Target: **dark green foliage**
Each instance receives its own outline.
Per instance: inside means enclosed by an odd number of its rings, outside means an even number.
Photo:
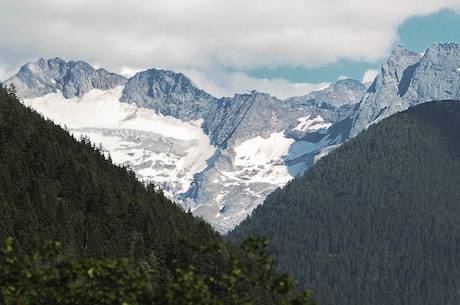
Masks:
[[[62,257],[60,243],[47,241],[29,255],[19,255],[15,251],[12,238],[8,238],[0,256],[0,298],[1,304],[41,305],[71,305],[90,304],[113,305],[231,305],[269,304],[292,305],[315,305],[308,290],[300,294],[295,293],[293,280],[286,275],[276,276],[273,267],[273,262],[265,250],[266,241],[257,238],[246,241],[243,246],[247,258],[246,262],[235,256],[229,257],[232,264],[229,270],[217,277],[199,273],[193,264],[189,264],[186,268],[176,267],[162,294],[156,293],[154,284],[157,276],[154,269],[140,271],[136,269],[125,259],[87,259],[71,261]],[[220,243],[213,246],[202,247],[201,251],[210,251],[221,254],[226,248]],[[255,294],[254,290],[262,289],[265,293]]]
[[[274,260],[269,255],[266,249],[268,240],[254,237],[244,241],[241,246],[243,253],[237,254],[230,254],[229,259],[230,265],[222,275],[208,275],[198,274],[194,265],[190,264],[184,268],[176,268],[173,281],[168,288],[165,298],[160,300],[160,304],[179,305],[183,304],[196,305],[241,305],[264,304],[297,305],[317,305],[311,298],[312,292],[308,290],[298,293],[295,290],[296,281],[285,274],[278,275],[275,270]],[[201,252],[210,252],[220,255],[229,255],[222,244],[200,247]]]
[[[132,170],[114,166],[102,152],[85,137],[77,141],[65,131],[19,103],[15,95],[14,87],[7,89],[0,87],[0,243],[7,240],[0,258],[0,304],[163,304],[292,304],[312,304],[308,291],[299,295],[294,292],[293,280],[285,275],[278,276],[274,271],[272,262],[264,250],[265,242],[255,240],[245,244],[248,256],[234,248],[223,245],[221,236],[202,220],[186,213],[156,190],[153,184],[145,186],[137,180]],[[59,240],[59,245],[47,240]],[[15,242],[14,252],[12,245],[13,238]]]
[[[268,197],[265,203],[254,211],[253,215],[227,237],[231,240],[241,240],[257,232],[271,240],[270,252],[278,262],[279,270],[293,275],[303,287],[311,287],[321,304],[367,304],[460,304],[460,101],[443,101],[423,104],[382,121],[343,145],[334,152],[320,160],[306,175],[295,179],[284,188],[276,191]]]
[[[29,255],[18,255],[13,246],[13,238],[8,238],[0,257],[0,304],[42,305],[40,304],[56,305],[98,304],[103,305],[125,305],[148,304],[143,302],[153,297],[152,278],[151,272],[140,273],[131,266],[126,259],[106,259],[102,260],[86,259],[75,262],[62,259],[60,243],[47,241]]]

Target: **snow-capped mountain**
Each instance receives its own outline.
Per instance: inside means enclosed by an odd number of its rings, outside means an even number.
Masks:
[[[282,101],[263,93],[254,91],[250,94],[237,94],[233,97],[217,99],[196,88],[191,81],[181,74],[168,71],[148,70],[139,73],[128,81],[123,91],[121,101],[152,109],[161,114],[174,117],[183,121],[202,120],[201,126],[216,149],[212,158],[207,159],[208,166],[204,170],[197,172],[188,191],[180,194],[178,198],[184,207],[203,217],[221,232],[228,231],[245,218],[272,191],[288,182],[294,176],[303,173],[313,162],[314,157],[327,145],[341,143],[347,136],[338,134],[332,139],[324,131],[336,122],[347,117],[356,103],[349,95],[362,96],[366,89],[363,85],[356,81],[349,80],[340,82],[323,90],[325,95],[334,95],[335,99],[321,98],[321,92],[290,100]]]
[[[434,44],[422,55],[397,47],[382,67],[379,74],[369,88],[355,80],[341,80],[323,89],[298,97],[280,100],[264,93],[236,94],[232,97],[216,98],[198,88],[183,74],[153,69],[140,72],[128,79],[101,69],[97,70],[83,62],[66,62],[58,58],[27,64],[5,84],[14,83],[23,102],[65,127],[77,136],[84,134],[108,151],[113,161],[118,164],[128,164],[142,180],[153,182],[175,201],[210,222],[219,232],[227,232],[241,221],[275,189],[284,185],[293,177],[304,173],[318,158],[374,122],[418,103],[436,99],[460,99],[460,44]]]
[[[16,75],[9,79],[6,83],[14,83],[21,98],[30,98],[42,96],[51,93],[59,91],[66,98],[70,98],[74,96],[82,96],[93,89],[107,90],[124,84],[127,80],[123,76],[111,73],[103,69],[95,69],[87,63],[82,61],[76,61],[66,62],[58,57],[50,60],[41,59],[36,62],[29,63],[23,66]]]

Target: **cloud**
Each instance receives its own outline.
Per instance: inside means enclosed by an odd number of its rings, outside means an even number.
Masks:
[[[7,79],[8,77],[8,75],[7,75],[4,67],[0,66],[0,82],[1,82]]]
[[[405,0],[370,1],[366,0],[235,0],[231,1],[221,0],[153,0],[149,1],[137,0],[126,1],[116,0],[68,0],[64,5],[58,0],[12,1],[3,1],[0,13],[0,62],[8,71],[21,65],[27,61],[58,56],[68,60],[82,60],[118,73],[126,72],[128,68],[143,69],[152,67],[176,70],[183,69],[207,71],[232,69],[241,73],[229,73],[225,85],[236,83],[245,78],[250,84],[254,80],[243,75],[248,70],[264,67],[300,67],[313,68],[343,60],[374,61],[385,57],[398,39],[396,28],[411,16],[430,14],[443,8],[459,9],[458,0]],[[264,84],[283,87],[280,80],[261,80],[259,86]]]
[[[251,77],[244,73],[240,72],[217,71],[215,70],[211,71],[192,69],[185,69],[180,71],[188,77],[200,88],[216,97],[232,96],[236,93],[249,93],[254,90],[267,93],[280,99],[285,99],[289,97],[304,95],[312,91],[323,88],[329,84],[327,83],[314,84],[308,83],[296,83],[290,82],[284,79],[272,79]]]
[[[9,70],[7,67],[3,66],[0,65],[0,82],[2,82],[6,80],[12,76],[16,71]]]
[[[361,81],[364,83],[372,82],[378,74],[380,70],[370,69],[364,73]]]

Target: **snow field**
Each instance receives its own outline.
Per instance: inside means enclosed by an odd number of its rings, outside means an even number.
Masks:
[[[235,153],[234,160],[234,171],[227,171],[222,173],[227,177],[231,179],[244,180],[242,181],[248,184],[260,182],[272,184],[280,186],[288,182],[292,177],[289,173],[282,157],[289,153],[289,149],[294,140],[283,137],[284,132],[279,133],[273,133],[267,138],[263,138],[259,136],[248,140],[242,143],[233,149]]]
[[[323,118],[319,115],[312,119],[309,117],[298,118],[298,125],[292,130],[297,130],[303,132],[307,131],[308,130],[315,131],[328,128],[333,124],[331,123],[325,123]]]
[[[60,92],[49,94],[42,97],[24,100],[23,103],[39,112],[45,117],[66,128],[78,139],[81,135],[85,135],[97,146],[101,144],[110,155],[115,164],[128,165],[133,168],[139,179],[145,182],[152,181],[163,188],[166,194],[173,200],[177,200],[178,195],[188,190],[193,180],[194,174],[205,169],[207,165],[206,161],[214,154],[215,149],[200,127],[201,121],[187,122],[157,114],[152,110],[138,107],[135,105],[118,102],[123,88],[119,87],[111,90],[93,90],[80,97],[65,99]]]

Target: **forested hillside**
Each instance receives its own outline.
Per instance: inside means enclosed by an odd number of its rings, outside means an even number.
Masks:
[[[295,296],[292,279],[284,275],[279,276],[273,272],[272,261],[263,250],[265,241],[257,240],[246,243],[245,248],[250,255],[245,256],[238,250],[224,246],[221,236],[205,222],[181,210],[151,184],[147,186],[138,181],[131,169],[114,166],[108,156],[85,138],[77,141],[64,130],[19,103],[12,87],[7,90],[0,86],[0,302],[7,304],[86,304],[125,304],[224,304],[242,304],[249,301],[253,304],[279,304],[286,302],[303,300],[305,305],[310,303],[308,294]],[[61,244],[62,251],[52,246]],[[57,244],[46,241],[57,240]],[[130,302],[122,301],[129,297]]]
[[[278,189],[267,198],[266,202],[228,236],[229,240],[240,240],[257,232],[271,240],[270,251],[278,262],[278,269],[296,276],[304,287],[311,287],[320,303],[328,305],[419,304],[460,304],[460,101],[443,101],[422,104],[384,120],[344,144],[331,154],[323,158],[304,176],[295,179],[282,189]]]
[[[126,257],[137,259],[147,257],[153,249],[158,257],[163,260],[179,254],[178,240],[183,237],[200,243],[220,240],[218,234],[211,230],[210,226],[186,213],[166,199],[150,185],[146,187],[135,178],[135,174],[129,169],[114,166],[95,145],[83,138],[77,141],[65,131],[31,110],[24,107],[14,99],[8,98],[8,93],[2,90],[0,109],[0,205],[0,241],[9,236],[16,238],[22,250],[27,250],[33,245],[34,241],[51,239],[61,241],[64,245],[68,255],[75,257]]]

